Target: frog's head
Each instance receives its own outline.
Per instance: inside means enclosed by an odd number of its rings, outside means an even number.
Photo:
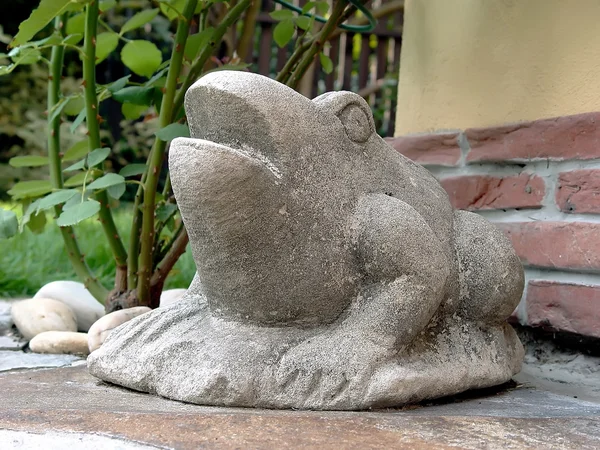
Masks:
[[[188,90],[185,103],[191,137],[173,140],[169,160],[174,191],[190,236],[193,253],[204,288],[218,310],[236,309],[235,314],[262,314],[266,308],[272,320],[331,320],[344,309],[352,277],[350,252],[340,252],[346,245],[343,234],[344,220],[352,203],[347,199],[353,194],[344,183],[351,184],[355,178],[347,175],[360,169],[357,161],[366,156],[365,149],[380,144],[369,107],[361,97],[349,92],[329,93],[312,100],[271,79],[251,73],[222,71],[205,75]],[[267,307],[245,303],[243,299],[231,300],[237,295],[261,299]],[[287,287],[281,287],[281,270],[289,275]],[[264,268],[273,265],[273,271]]]

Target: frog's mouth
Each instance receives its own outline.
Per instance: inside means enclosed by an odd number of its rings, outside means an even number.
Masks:
[[[179,138],[173,141],[172,147],[175,152],[177,148],[182,148],[193,149],[197,151],[210,153],[212,158],[220,154],[224,156],[227,155],[230,157],[239,158],[241,163],[245,160],[252,163],[260,165],[267,169],[276,179],[280,179],[282,176],[281,172],[275,163],[262,152],[258,151],[246,144],[238,141],[221,143],[216,141],[204,139],[183,138]]]

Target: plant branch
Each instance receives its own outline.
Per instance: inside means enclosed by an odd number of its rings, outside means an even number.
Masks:
[[[316,37],[306,41],[301,45],[297,47],[277,76],[275,80],[282,83],[286,83],[291,75],[294,68],[303,55],[311,46],[316,39]]]
[[[166,150],[166,142],[156,138],[150,154],[143,196],[142,231],[140,239],[139,273],[137,287],[138,298],[141,304],[151,304],[150,280],[152,273],[152,259],[155,229],[155,209],[156,193],[159,176]],[[185,43],[188,36],[191,18],[199,0],[187,0],[184,7],[183,18],[179,20],[169,69],[165,86],[165,91],[161,105],[159,117],[160,129],[172,123],[174,100],[177,89],[177,84],[183,63]]]
[[[136,288],[138,281],[138,258],[137,256],[139,251],[141,231],[141,222],[142,214],[140,207],[143,196],[143,186],[139,185],[134,199],[133,210],[133,215],[130,236],[128,255],[129,253],[127,272],[127,286],[128,290],[132,290]],[[145,181],[146,175],[144,174],[141,180],[143,184]]]
[[[155,286],[160,284],[164,284],[164,282],[169,273],[181,255],[185,252],[189,239],[187,232],[183,226],[180,232],[173,240],[171,247],[162,260],[155,271],[150,282],[151,286]]]
[[[94,1],[86,5],[84,47],[83,74],[85,89],[86,119],[88,134],[89,149],[93,150],[101,146],[99,127],[98,102],[96,90],[96,62],[96,40],[99,11],[98,1]],[[100,204],[99,218],[115,259],[117,272],[115,288],[118,292],[126,289],[125,283],[127,271],[127,255],[108,205],[109,200],[106,192],[102,191],[95,194],[95,198]]]
[[[305,73],[313,62],[315,57],[323,48],[324,44],[329,38],[329,37],[338,26],[342,19],[347,3],[343,0],[338,0],[334,5],[331,15],[315,39],[312,41],[310,46],[302,56],[296,67],[286,83],[290,87],[295,89]]]
[[[86,263],[77,243],[72,227],[59,227],[66,249],[68,257],[78,277],[83,281],[85,286],[96,299],[102,303],[105,302],[108,292],[95,277]],[[61,168],[60,147],[60,115],[56,115],[48,124],[48,152],[51,184],[54,189],[63,189],[63,180]],[[50,112],[59,101],[60,93],[60,83],[64,60],[64,47],[60,45],[52,47],[50,63],[50,81],[48,85],[47,108]],[[67,15],[55,18],[55,27],[63,37],[66,24]],[[54,208],[55,218],[61,215],[62,207],[58,205]]]
[[[230,26],[237,21],[250,5],[253,0],[241,0],[236,6],[230,9],[228,13],[214,30],[212,38],[204,48],[195,63],[193,64],[175,98],[173,109],[175,113],[183,106],[186,90],[194,83],[201,73],[207,61],[217,48],[217,44],[220,42]]]
[[[260,11],[262,2],[261,0],[253,0],[252,5],[248,9],[245,15],[243,23],[242,30],[237,46],[237,54],[242,61],[245,61],[252,48],[253,39],[256,33],[256,21]]]

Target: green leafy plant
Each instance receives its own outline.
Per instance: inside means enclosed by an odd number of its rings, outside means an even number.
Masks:
[[[41,62],[47,64],[49,71],[47,97],[47,156],[16,156],[9,161],[13,167],[49,166],[49,180],[33,180],[16,183],[8,193],[23,205],[21,220],[11,210],[0,210],[0,238],[9,238],[25,227],[37,232],[46,225],[46,211],[54,213],[70,261],[77,275],[98,300],[105,303],[108,311],[139,305],[157,306],[168,273],[185,250],[188,240],[171,188],[170,180],[163,167],[169,141],[180,136],[189,136],[183,105],[184,94],[196,79],[211,70],[245,70],[249,66],[241,60],[250,51],[259,5],[259,0],[164,0],[141,2],[140,9],[117,30],[105,20],[109,12],[116,14],[120,6],[115,0],[41,0],[38,8],[21,24],[8,53],[0,55],[8,64],[0,66],[0,75],[12,73],[19,66]],[[325,2],[309,2],[302,8],[274,10],[271,16],[278,21],[273,37],[280,46],[293,45],[294,51],[276,79],[295,88],[317,56],[326,72],[334,69],[331,61],[323,51],[325,43],[336,31],[365,2],[334,0],[331,6]],[[142,119],[142,115],[155,117],[157,125],[147,163],[126,165],[116,174],[107,163],[113,149],[104,146],[101,136],[104,120],[100,113],[100,104],[110,98],[119,102],[126,119]],[[110,291],[96,278],[79,246],[74,227],[90,217],[97,217],[116,264],[114,288]],[[176,23],[170,56],[166,58],[154,42],[141,38],[141,30],[160,16]],[[127,185],[134,185],[136,192],[132,207],[132,224],[127,248],[116,226],[111,207],[125,192]],[[80,91],[67,94],[60,89],[66,52],[75,52],[81,61],[83,80]],[[116,52],[130,75],[102,85],[96,81],[96,65]],[[60,125],[63,120],[71,121],[71,133],[85,126],[86,138],[65,149],[61,148]],[[225,63],[213,56],[224,45],[232,47],[231,33],[236,35],[234,50]],[[38,33],[52,26],[45,38],[34,40]]]

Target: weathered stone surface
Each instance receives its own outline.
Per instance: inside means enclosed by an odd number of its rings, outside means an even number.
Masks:
[[[521,298],[523,270],[508,241],[493,225],[467,211],[454,212],[443,188],[427,170],[394,151],[375,132],[372,115],[362,97],[348,92],[327,93],[311,101],[269,78],[248,73],[223,71],[202,77],[186,94],[186,108],[192,138],[174,140],[169,153],[173,187],[189,237],[198,272],[182,301],[135,318],[112,332],[102,346],[88,357],[89,372],[106,381],[172,398],[200,404],[303,409],[357,409],[391,406],[503,383],[519,370],[524,351],[512,328],[504,322]]]
[[[28,341],[38,334],[47,331],[77,331],[77,322],[73,311],[65,304],[56,300],[44,298],[35,298],[16,302],[12,305],[11,312],[12,318],[19,331]]]
[[[92,325],[101,317],[104,315],[104,308],[89,292],[82,283],[71,281],[55,281],[45,285],[35,294],[34,298],[50,298],[61,302],[69,306],[75,314],[79,331],[87,332]]]
[[[600,224],[583,222],[550,222],[537,221],[533,222],[498,223],[497,226],[505,232],[510,239],[514,248],[524,264],[533,267],[567,269],[593,271],[600,271]]]
[[[168,306],[180,300],[188,289],[169,289],[171,290],[166,290],[161,293],[160,300],[160,307]]]
[[[497,209],[532,208],[541,208],[545,193],[545,185],[543,179],[537,176],[523,173],[517,176],[509,176],[505,177],[485,175],[470,175],[447,178],[443,178],[440,182],[448,194],[453,207],[469,211]]]
[[[367,411],[358,413],[338,412],[286,411],[205,407],[171,401],[155,396],[114,388],[93,378],[82,367],[0,374],[0,391],[4,395],[0,407],[0,429],[47,434],[46,448],[61,447],[52,434],[74,433],[124,439],[123,444],[133,441],[162,448],[189,449],[288,449],[446,449],[597,449],[600,438],[600,405],[527,387],[478,392],[455,399],[444,399],[435,405],[413,405],[402,410]],[[89,443],[83,439],[83,448],[89,448]],[[116,448],[115,442],[104,448]]]
[[[465,134],[471,148],[467,158],[467,162],[491,162],[541,160],[595,159],[600,157],[600,113],[596,112],[535,121],[497,127],[465,130]]]
[[[23,369],[58,367],[69,366],[75,362],[81,360],[81,356],[71,355],[54,355],[48,354],[26,353],[19,351],[10,350],[6,351],[0,351],[0,372]]]
[[[62,331],[47,331],[36,335],[30,342],[29,346],[32,352],[38,353],[59,354],[81,354],[85,355],[89,354],[88,345],[87,333],[83,333]]]
[[[141,306],[115,311],[104,316],[92,325],[87,335],[87,344],[90,352],[94,351],[100,347],[113,329],[134,318],[152,310],[148,307]]]
[[[0,335],[0,351],[5,350],[21,350],[27,345],[27,341],[24,341],[17,337],[12,335],[4,336]]]
[[[461,150],[458,143],[458,131],[451,133],[445,133],[421,135],[404,136],[392,138],[387,138],[386,141],[396,150],[408,158],[423,165],[454,166],[458,166],[461,156]]]
[[[600,213],[600,170],[596,169],[589,169],[587,170],[575,170],[567,172],[560,172],[558,179],[558,184],[556,192],[556,202],[561,211],[569,213]]]
[[[526,300],[527,310],[527,320],[529,325],[550,327],[557,330],[571,332],[600,338],[600,286],[590,286],[578,284],[553,282],[538,280],[533,280],[528,283]]]

